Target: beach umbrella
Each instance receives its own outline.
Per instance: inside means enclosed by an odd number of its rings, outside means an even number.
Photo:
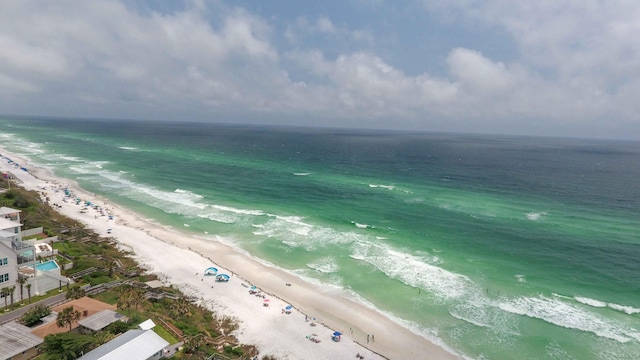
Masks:
[[[218,281],[225,282],[229,281],[229,275],[225,274],[220,274],[216,276],[216,280]]]
[[[285,310],[291,310],[293,307],[290,305],[289,305],[285,307]]]
[[[255,290],[258,288],[255,286],[251,286],[250,290],[251,288],[251,290]]]
[[[341,332],[335,331],[333,334],[333,336],[340,336],[343,334]]]

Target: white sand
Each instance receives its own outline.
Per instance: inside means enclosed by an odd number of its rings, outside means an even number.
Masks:
[[[366,359],[456,359],[460,358],[405,328],[376,311],[340,295],[323,290],[288,273],[262,264],[249,256],[219,242],[196,238],[161,226],[84,191],[71,182],[56,178],[42,169],[34,169],[32,164],[1,149],[3,155],[27,167],[30,172],[25,172],[7,163],[7,159],[0,159],[0,170],[10,172],[21,181],[24,188],[47,194],[50,204],[58,204],[61,213],[82,223],[104,236],[112,236],[123,247],[134,252],[139,263],[165,281],[181,289],[185,294],[196,297],[211,310],[237,319],[241,325],[235,334],[242,343],[257,345],[261,356],[273,355],[280,359],[352,359],[358,353],[364,355]],[[216,283],[214,277],[203,275],[205,268],[216,266],[219,272],[231,275],[229,283]],[[114,216],[113,221],[92,209],[81,212],[85,200],[105,208]],[[64,185],[83,201],[79,206],[73,201],[64,202]],[[265,299],[249,294],[249,287],[253,285],[260,289],[269,301],[269,307],[262,306]],[[344,334],[340,342],[331,341],[331,336],[336,329]],[[305,320],[305,316],[318,318],[318,326],[312,326]],[[282,309],[290,303],[294,308],[291,314],[283,314]],[[367,342],[367,334],[373,334],[376,341]],[[321,341],[316,343],[309,340],[308,335]]]

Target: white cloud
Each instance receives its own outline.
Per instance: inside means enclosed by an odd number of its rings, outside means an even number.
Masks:
[[[509,60],[483,54],[477,49],[452,46],[445,54],[428,54],[431,59],[440,59],[444,69],[437,77],[425,70],[408,72],[373,50],[375,29],[352,28],[323,15],[312,20],[300,15],[294,22],[278,24],[243,9],[226,7],[221,3],[198,3],[176,12],[137,11],[117,2],[99,0],[90,2],[11,2],[3,4],[0,18],[0,108],[9,113],[37,109],[42,113],[67,111],[70,115],[183,118],[193,116],[203,118],[216,112],[280,115],[303,119],[309,116],[332,119],[330,124],[359,126],[431,128],[436,120],[463,128],[471,126],[517,132],[520,125],[537,119],[551,129],[555,123],[586,124],[603,119],[620,118],[631,123],[638,122],[640,85],[640,43],[634,40],[640,27],[640,5],[629,2],[608,8],[598,1],[514,2],[504,0],[427,2],[433,12],[451,15],[451,21],[461,17],[501,29],[513,38],[520,52]],[[292,42],[277,45],[280,35]],[[287,28],[284,34],[277,34],[276,29]],[[391,5],[383,2],[374,8],[381,8]]]
[[[334,33],[337,31],[331,20],[326,17],[322,16],[317,19],[316,28],[321,32],[330,33]]]
[[[369,45],[374,42],[374,37],[369,30],[364,28],[352,29],[345,25],[337,25],[325,16],[319,16],[315,21],[311,21],[307,18],[303,16],[299,16],[294,23],[288,24],[284,34],[285,38],[294,43],[298,43],[304,40],[318,36],[322,36],[330,38],[335,42],[343,43],[352,46],[356,46],[364,44]]]

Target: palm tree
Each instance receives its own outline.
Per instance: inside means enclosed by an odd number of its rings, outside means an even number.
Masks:
[[[27,282],[27,278],[25,277],[19,277],[17,280],[17,282],[20,286],[20,291],[21,305],[23,302],[23,298],[24,284]]]
[[[56,321],[57,327],[63,327],[67,325],[69,326],[69,331],[71,331],[73,323],[81,319],[81,313],[78,311],[73,309],[73,306],[68,307],[64,308],[62,312],[58,314]]]
[[[180,315],[184,315],[188,317],[191,315],[190,312],[190,303],[183,297],[179,297],[179,298],[173,301],[170,306],[170,310],[172,311],[174,315],[178,316]]]
[[[138,306],[143,303],[146,298],[145,297],[145,293],[139,288],[133,288],[129,291],[129,295],[131,303],[135,308],[136,311],[138,311]]]
[[[14,293],[16,288],[15,285],[10,287],[9,288],[9,294],[11,298],[11,306],[13,306],[14,302]]]
[[[0,291],[1,294],[5,301],[5,312],[8,305],[7,300],[8,300],[7,298],[9,294],[9,289],[7,287],[3,287]]]
[[[117,304],[118,308],[127,309],[130,316],[130,307],[135,307],[136,312],[138,309],[138,307],[145,299],[144,293],[141,289],[132,287],[123,288],[120,296],[118,299]]]
[[[26,285],[27,291],[28,292],[29,304],[31,304],[31,289],[32,285],[31,283],[27,283]]]
[[[79,287],[75,287],[68,290],[66,296],[67,299],[79,299],[85,296],[86,296],[86,292],[83,288]]]
[[[123,290],[118,298],[117,303],[117,308],[120,309],[127,309],[128,314],[130,317],[130,309],[132,305],[131,298],[130,300],[129,292],[125,290]]]

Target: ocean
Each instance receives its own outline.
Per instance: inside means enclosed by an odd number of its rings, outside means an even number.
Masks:
[[[54,172],[57,176],[76,181],[85,190],[101,195],[156,222],[202,238],[223,241],[264,262],[368,305],[407,327],[471,359],[640,359],[640,143],[619,141],[275,127],[172,122],[95,120],[35,119],[0,117],[0,138],[4,148]]]

